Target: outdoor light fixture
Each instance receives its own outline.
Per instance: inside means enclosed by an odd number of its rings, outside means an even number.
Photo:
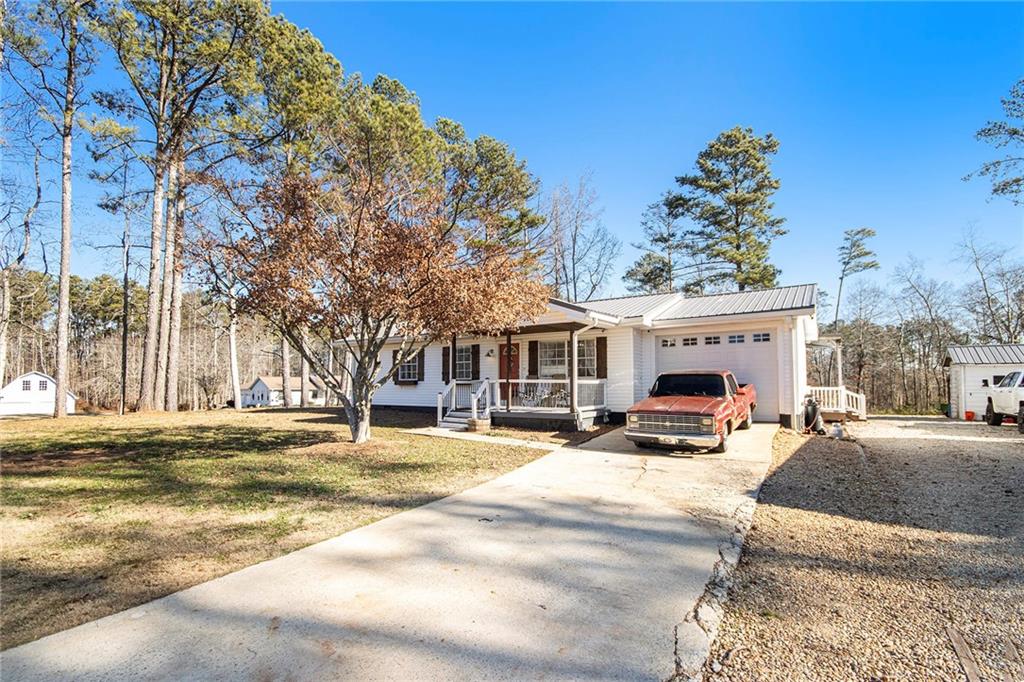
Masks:
[[[485,355],[487,357],[494,357],[495,353],[494,349],[489,349]]]

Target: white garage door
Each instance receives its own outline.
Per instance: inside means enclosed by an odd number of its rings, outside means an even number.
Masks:
[[[715,332],[699,334],[681,333],[656,337],[656,371],[704,369],[712,370],[723,369],[731,370],[736,376],[739,383],[753,383],[757,389],[758,401],[755,419],[759,421],[777,421],[779,413],[778,395],[779,383],[777,341],[774,330],[748,332]]]

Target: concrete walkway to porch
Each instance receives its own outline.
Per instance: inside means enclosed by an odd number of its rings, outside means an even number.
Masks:
[[[620,429],[573,448],[561,448],[521,468],[475,488],[169,596],[4,652],[0,657],[4,680],[217,679],[239,680],[572,679],[661,680],[700,669],[717,622],[716,600],[729,565],[735,562],[767,467],[776,426],[759,425],[734,435],[728,455],[675,456],[624,448]]]

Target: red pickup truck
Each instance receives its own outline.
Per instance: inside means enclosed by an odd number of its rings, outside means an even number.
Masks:
[[[672,446],[690,449],[708,449],[719,454],[727,451],[727,439],[734,429],[746,429],[750,427],[757,402],[756,389],[752,384],[739,384],[732,372],[724,370],[678,371],[663,373],[657,378],[647,398],[628,409],[625,437],[639,447]]]

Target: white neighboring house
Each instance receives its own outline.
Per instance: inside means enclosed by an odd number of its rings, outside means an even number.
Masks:
[[[16,378],[0,390],[0,415],[52,415],[54,411],[56,383],[52,377],[41,372],[31,371]],[[67,390],[66,395],[67,414],[75,414],[77,396]]]
[[[242,407],[279,406],[284,405],[283,376],[259,376],[247,387],[242,390]],[[318,377],[310,376],[309,404],[316,406],[324,406],[326,402],[326,389],[322,381]],[[291,377],[290,384],[293,406],[299,406],[301,397],[300,377]]]
[[[944,364],[949,370],[950,417],[964,420],[966,411],[974,411],[976,421],[983,419],[989,397],[993,388],[999,384],[1005,376],[1014,371],[1024,369],[1024,344],[1002,344],[998,345],[957,345],[948,347]]]
[[[474,405],[496,424],[549,425],[582,428],[600,420],[623,421],[626,410],[648,392],[659,372],[683,369],[729,369],[741,383],[755,383],[759,399],[754,420],[798,425],[804,395],[810,391],[831,391],[843,397],[848,393],[840,387],[808,389],[805,346],[819,337],[816,319],[816,284],[762,290],[689,297],[674,293],[633,296],[573,303],[550,298],[547,311],[536,320],[521,325],[512,333],[497,330],[494,336],[463,336],[451,343],[435,343],[404,365],[374,396],[374,405],[436,409],[439,422],[466,414]],[[394,339],[381,354],[383,370],[391,369],[400,339]]]

